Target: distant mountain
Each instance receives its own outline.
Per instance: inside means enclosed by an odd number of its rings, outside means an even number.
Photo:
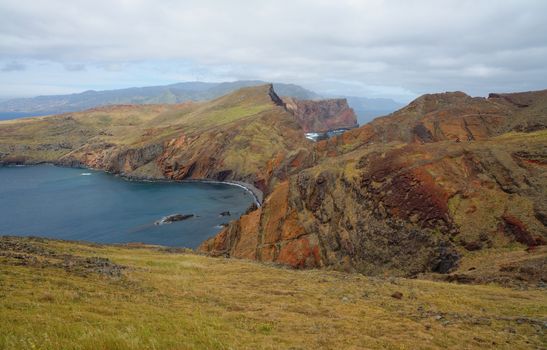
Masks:
[[[15,112],[0,112],[0,121],[3,120],[17,119],[20,118],[38,116],[43,115],[39,113],[35,113]]]
[[[172,104],[190,101],[198,101],[211,100],[235,91],[241,88],[262,85],[267,83],[259,80],[240,81],[216,83],[204,82],[185,82],[162,86],[136,87],[123,89],[98,91],[90,90],[80,93],[64,95],[55,95],[39,96],[31,98],[19,98],[7,100],[0,100],[0,119],[14,119],[22,117],[37,116],[79,111],[100,106],[122,104]],[[388,114],[402,107],[393,100],[385,99],[371,99],[360,97],[348,97],[348,103],[355,111],[358,116],[358,121],[361,125],[377,116]],[[295,84],[273,83],[274,89],[278,95],[295,98],[301,100],[314,100],[324,98],[320,95]]]
[[[251,81],[241,81],[218,83],[196,82],[187,82],[161,86],[137,87],[124,89],[97,91],[91,90],[76,94],[40,96],[31,98],[18,98],[0,102],[0,119],[11,119],[19,117],[44,115],[78,111],[100,106],[120,104],[171,104],[189,101],[198,101],[211,100],[244,87],[259,86],[267,83],[260,81],[255,80]],[[274,86],[275,91],[282,96],[289,96],[301,99],[316,99],[321,97],[313,92],[296,85],[277,83]]]

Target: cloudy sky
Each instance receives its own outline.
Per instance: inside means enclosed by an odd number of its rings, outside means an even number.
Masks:
[[[47,0],[0,0],[0,98],[78,92],[90,89],[106,89],[165,84],[183,81],[225,81],[249,79],[296,83],[321,93],[392,98],[404,102],[426,92],[462,90],[474,95],[484,95],[492,91],[521,91],[547,88],[547,1],[541,0],[412,0],[277,0],[273,1],[245,0],[93,0]]]

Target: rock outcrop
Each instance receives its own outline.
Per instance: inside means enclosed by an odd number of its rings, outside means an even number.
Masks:
[[[170,224],[175,222],[187,220],[194,217],[196,215],[192,214],[173,214],[166,216],[159,220],[154,223],[155,225],[159,225]]]
[[[301,125],[305,132],[325,132],[331,130],[343,128],[353,128],[358,127],[357,118],[354,112],[347,103],[346,99],[310,100],[298,100],[287,96],[284,100],[286,108],[293,113],[298,123]]]
[[[547,180],[544,175],[547,165],[546,142],[547,90],[526,99],[527,107],[501,101],[496,97],[478,99],[459,93],[425,95],[394,115],[377,119],[367,125],[330,140],[319,142],[314,149],[315,166],[304,169],[277,185],[266,199],[263,207],[246,215],[203,244],[200,249],[214,255],[222,255],[270,261],[297,267],[329,266],[339,269],[375,273],[413,275],[423,272],[445,273],[457,269],[459,262],[469,251],[521,244],[525,247],[544,245],[547,236],[545,203]],[[522,125],[536,125],[531,132],[522,132]]]

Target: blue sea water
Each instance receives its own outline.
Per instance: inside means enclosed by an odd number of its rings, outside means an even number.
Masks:
[[[170,246],[195,248],[203,241],[219,232],[218,225],[238,218],[253,202],[253,197],[242,188],[223,184],[199,183],[169,183],[128,181],[106,173],[84,169],[65,168],[45,165],[25,167],[0,167],[0,235],[39,236],[71,240],[81,240],[102,243],[117,243],[138,242]],[[165,216],[176,213],[194,214],[198,216],[184,221],[157,226],[153,223]],[[221,217],[220,212],[229,211],[231,216]]]

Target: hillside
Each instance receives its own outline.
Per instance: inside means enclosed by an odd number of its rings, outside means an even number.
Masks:
[[[41,116],[80,111],[108,105],[127,104],[173,104],[211,100],[233,92],[244,87],[258,86],[268,84],[259,80],[250,80],[218,83],[198,82],[186,82],[160,86],[136,87],[124,89],[95,91],[91,90],[79,93],[64,95],[48,95],[29,98],[0,99],[0,120],[14,119],[24,117]],[[358,117],[358,121],[361,125],[369,121],[374,117],[386,115],[404,106],[390,99],[382,98],[371,98],[351,96],[323,96],[294,84],[274,83],[274,89],[281,97],[288,97],[299,100],[345,99]]]
[[[246,88],[208,102],[167,105],[125,105],[106,107],[56,116],[0,122],[0,162],[30,164],[44,162],[75,166],[87,166],[138,178],[167,178],[172,179],[205,178],[223,180],[239,180],[257,184],[265,189],[269,179],[268,167],[272,159],[292,156],[309,147],[301,128],[292,114],[286,111],[271,86]]]
[[[91,167],[135,178],[156,179],[205,179],[246,181],[264,191],[268,191],[273,171],[283,169],[287,173],[297,164],[299,159],[307,156],[312,144],[304,138],[304,132],[310,125],[320,128],[341,127],[349,123],[355,125],[356,117],[348,106],[338,100],[305,102],[319,107],[332,102],[336,105],[323,114],[298,116],[288,109],[270,85],[241,89],[211,101],[170,105],[123,105],[102,107],[85,111],[52,116],[0,122],[0,164],[32,164],[47,162],[63,165]]]
[[[484,258],[472,268],[477,270],[490,259],[502,259],[515,250],[533,249],[546,243],[547,237],[546,177],[547,111],[547,90],[479,99],[460,93],[451,93],[423,96],[397,112],[335,138],[317,143],[310,157],[316,160],[313,166],[307,166],[274,187],[261,208],[244,216],[201,246],[201,250],[214,255],[233,256],[281,263],[296,267],[332,267],[343,270],[377,274],[415,276],[421,273],[451,273],[471,282],[489,280],[503,281],[505,274],[502,268],[474,277],[467,270],[467,260],[478,254]],[[545,253],[518,261],[511,269],[524,272],[519,278],[537,283],[547,280],[544,270],[547,259]]]
[[[479,283],[490,281],[511,285],[517,277],[527,284],[537,285],[546,282],[544,265],[547,261],[544,251],[523,256],[507,266],[482,269],[490,259],[502,261],[517,251],[533,250],[546,243],[546,139],[547,91],[513,94],[493,94],[487,99],[470,97],[460,92],[422,96],[401,110],[337,137],[314,144],[303,139],[304,128],[324,122],[323,112],[342,124],[351,110],[343,100],[285,102],[267,85],[243,89],[209,102],[172,105],[116,106],[57,116],[0,123],[0,162],[32,164],[45,161],[74,166],[88,166],[137,178],[240,180],[252,184],[266,194],[263,206],[234,221],[215,237],[203,243],[200,250],[215,256],[230,256],[278,263],[300,268],[326,267],[375,275],[386,274],[404,276],[447,274],[444,278]],[[477,260],[477,266],[468,266],[468,262]]]
[[[179,349],[299,349],[308,348],[339,349],[356,348],[379,349],[394,348],[427,349],[478,349],[491,348],[510,349],[541,348],[546,342],[544,330],[547,301],[543,290],[515,290],[492,285],[484,286],[455,285],[444,282],[376,277],[317,270],[292,270],[240,260],[215,259],[197,255],[178,249],[138,246],[107,246],[27,238],[0,237],[0,349]]]
[[[65,95],[49,95],[30,98],[18,98],[0,102],[0,115],[6,114],[13,115],[20,114],[26,116],[37,116],[79,111],[107,105],[130,104],[174,104],[192,101],[203,101],[217,98],[245,87],[260,86],[268,83],[256,80],[218,83],[196,82],[187,82],[161,86],[138,87],[123,89],[97,91],[91,90],[80,93]],[[289,96],[300,99],[317,99],[320,95],[293,84],[275,83],[274,88],[282,96]]]

